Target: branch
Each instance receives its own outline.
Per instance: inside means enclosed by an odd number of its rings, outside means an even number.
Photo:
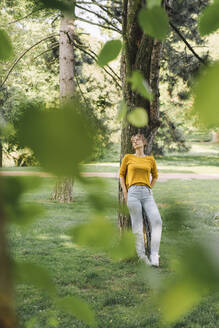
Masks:
[[[56,47],[60,44],[59,43],[60,42],[55,43],[55,46],[51,47],[48,49],[42,52],[38,55],[33,58],[33,61],[45,53],[48,52],[53,49],[58,48]]]
[[[15,23],[24,19],[30,16],[34,13],[42,9],[45,9],[42,7],[37,9],[36,9],[31,12],[25,16],[14,21],[8,23],[5,25],[9,25]]]
[[[119,81],[120,79],[120,78],[114,70],[108,65],[106,65],[117,78]],[[93,54],[95,58],[94,57],[95,61],[96,61],[98,57],[98,56],[95,52],[90,49],[89,49],[92,54]],[[83,46],[82,42],[80,45],[80,46],[86,48],[84,47],[88,48],[89,47]]]
[[[173,24],[174,23],[169,22],[169,23],[172,28],[179,36],[190,50],[194,55],[202,64],[206,65],[206,62],[196,53],[192,47],[184,37],[181,33]]]
[[[77,84],[81,94],[84,99],[85,102],[88,106],[88,103],[86,97],[84,95],[84,93],[83,93],[79,83],[77,74],[75,72],[75,76],[76,82]]]
[[[104,6],[100,4],[95,1],[93,1],[93,4],[97,6],[107,13],[108,15],[115,19],[121,24],[122,24],[122,20],[117,17],[114,16],[110,11],[106,9],[106,6]],[[110,8],[110,9],[113,7],[107,7]]]
[[[60,16],[61,18],[60,12],[53,20],[51,23],[51,25],[52,27],[54,23]]]
[[[116,32],[121,34],[121,31],[118,29],[113,28],[109,26],[105,26],[101,24],[95,23],[91,21],[85,19],[79,18],[81,17],[74,16],[74,18],[87,23],[93,25],[94,25],[107,29],[109,29]]]
[[[2,87],[8,78],[10,74],[16,65],[22,58],[23,56],[24,58],[24,55],[37,45],[46,40],[55,36],[60,35],[58,34],[52,34],[52,35],[47,37],[43,39],[42,39],[27,49],[18,57],[12,65],[7,74],[5,78],[0,86],[0,88]]]
[[[95,3],[95,1],[90,2],[86,1],[77,1],[77,4],[94,5]],[[111,9],[113,7],[109,5],[104,5],[105,8],[107,8]],[[121,3],[114,1],[112,2],[115,4],[121,5],[119,4]],[[97,2],[96,4],[98,5]]]
[[[107,20],[109,19],[107,19],[101,15],[97,13],[93,12],[93,11],[86,8],[84,8],[76,4],[75,6],[81,9],[91,13],[95,15],[99,18],[102,19],[108,24],[112,26],[114,26],[112,27],[118,31],[118,33],[122,33],[121,32],[114,24],[111,24],[113,23]]]
[[[83,46],[80,46],[73,41],[72,40],[73,45],[77,48],[84,52],[85,53],[89,56],[96,61],[96,57],[94,56],[86,50],[85,50]],[[111,76],[111,77],[115,82],[120,89],[121,89],[121,85],[120,85],[115,77],[103,67],[103,69],[107,74]],[[108,68],[111,69],[111,72],[112,70],[115,75],[117,74],[107,65]]]
[[[120,78],[114,70],[108,65],[106,65],[119,80],[120,80]],[[98,56],[95,52],[90,49],[90,53],[91,51],[92,55],[93,53],[97,60]]]

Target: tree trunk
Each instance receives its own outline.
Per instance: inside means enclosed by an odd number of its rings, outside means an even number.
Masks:
[[[0,139],[0,167],[2,167],[3,163],[3,151],[2,142]]]
[[[213,131],[212,134],[212,142],[219,143],[219,132],[215,131]]]
[[[130,113],[135,107],[143,107],[147,111],[149,120],[148,125],[140,129],[130,125],[128,121],[125,118],[122,123],[121,142],[120,165],[123,157],[127,153],[132,153],[133,151],[130,139],[133,134],[140,133],[144,134],[147,141],[145,152],[149,156],[152,150],[153,140],[160,125],[159,112],[159,88],[158,90],[159,78],[160,62],[162,47],[162,42],[156,41],[152,38],[144,34],[138,24],[137,16],[142,5],[140,1],[130,0],[123,0],[123,21],[122,30],[124,45],[121,61],[121,68],[120,72],[122,81],[123,91],[123,97]],[[151,87],[155,97],[151,103],[132,90],[128,80],[133,70],[137,70],[141,72],[145,79]],[[119,212],[118,218],[119,224],[121,230],[131,227],[130,215],[129,217]],[[150,249],[150,231],[148,222],[145,214],[143,211],[144,221],[144,229],[147,231],[145,236],[147,245],[147,251]],[[119,181],[119,201],[124,202],[122,190]]]
[[[6,235],[6,220],[2,206],[0,202],[0,328],[17,328],[17,321],[15,307],[13,288],[12,278],[11,271],[12,273],[10,260]]]
[[[61,17],[60,28],[59,55],[59,66],[60,72],[59,76],[60,88],[60,102],[62,105],[65,101],[73,96],[75,88],[74,79],[74,61],[73,42],[72,44],[73,36],[73,18],[68,14],[64,14],[62,18]],[[61,202],[72,202],[73,198],[73,178],[65,178],[62,180],[58,180],[56,184],[54,192],[51,199]]]

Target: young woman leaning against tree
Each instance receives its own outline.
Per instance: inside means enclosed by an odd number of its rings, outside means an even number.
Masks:
[[[159,252],[162,229],[162,220],[157,206],[154,199],[152,189],[158,177],[156,162],[153,156],[146,156],[144,153],[144,147],[146,144],[146,140],[143,134],[136,134],[131,137],[131,141],[135,152],[134,154],[126,154],[123,158],[120,169],[120,181],[126,203],[130,213],[133,233],[136,235],[136,250],[140,259],[144,260],[146,264],[150,265],[159,266]],[[151,252],[150,259],[146,256],[145,251],[143,227],[142,205],[148,218],[151,229]],[[152,174],[152,180],[150,183],[150,174]]]

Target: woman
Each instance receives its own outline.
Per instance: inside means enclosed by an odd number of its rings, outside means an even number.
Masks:
[[[146,156],[144,153],[144,147],[146,143],[146,140],[143,134],[132,135],[131,139],[132,145],[135,151],[135,154],[126,154],[122,161],[120,169],[120,181],[126,203],[130,213],[133,233],[136,234],[136,249],[138,256],[142,259],[149,265],[159,266],[159,251],[162,228],[162,220],[157,206],[154,200],[152,189],[158,177],[156,162],[153,156]],[[145,253],[143,226],[142,205],[148,218],[151,229],[151,250],[150,261]],[[152,180],[150,183],[150,174],[152,174]]]

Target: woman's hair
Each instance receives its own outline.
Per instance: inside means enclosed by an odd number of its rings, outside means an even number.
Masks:
[[[131,143],[136,137],[143,139],[142,140],[144,144],[145,145],[147,141],[143,134],[139,134],[139,133],[135,135],[132,135],[131,139]]]

